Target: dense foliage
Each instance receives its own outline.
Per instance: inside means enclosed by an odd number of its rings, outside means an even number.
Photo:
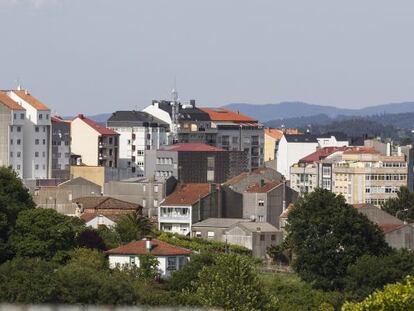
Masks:
[[[218,253],[222,253],[226,252],[238,254],[243,255],[251,255],[251,250],[237,245],[232,245],[217,241],[202,239],[202,238],[183,236],[177,234],[173,234],[165,232],[160,232],[156,238],[168,243],[178,246],[191,249],[197,251],[201,251]]]
[[[14,229],[16,222],[17,216],[20,211],[26,210],[34,208],[35,205],[27,189],[23,186],[22,181],[18,178],[16,173],[12,170],[10,168],[0,167],[0,263],[11,257],[11,252],[8,246],[8,240]]]
[[[343,196],[337,196],[328,190],[316,189],[314,192],[307,194],[299,199],[294,208],[289,214],[287,227],[288,235],[288,240],[296,257],[293,263],[294,268],[302,278],[317,288],[328,290],[343,289],[348,266],[354,263],[361,255],[371,255],[378,256],[387,254],[391,251],[384,239],[383,235],[379,228],[351,206],[346,204]]]
[[[398,310],[399,311],[408,311],[413,310],[414,302],[414,277],[408,277],[401,283],[392,284],[385,286],[384,290],[378,291],[371,295],[363,301],[359,303],[353,303],[349,302],[345,303],[341,310],[346,311],[369,311],[373,310],[390,311]]]
[[[131,213],[124,215],[118,219],[115,229],[123,243],[127,243],[132,241],[139,240],[151,234],[153,230],[153,226],[152,225],[147,217],[144,217],[137,212],[135,213]]]
[[[381,208],[388,213],[397,217],[402,220],[409,222],[414,222],[414,192],[410,191],[407,187],[401,187],[397,194],[397,198],[392,198],[388,200],[383,204]]]

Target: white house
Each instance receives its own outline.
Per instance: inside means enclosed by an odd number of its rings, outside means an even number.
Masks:
[[[108,228],[113,228],[116,224],[115,219],[116,221],[117,215],[111,215],[111,216],[98,213],[84,213],[79,217],[85,221],[85,225],[92,228],[97,229],[101,226],[105,226]]]
[[[314,136],[307,134],[298,135],[294,135],[284,134],[280,140],[277,149],[277,171],[281,173],[288,181],[290,177],[290,168],[293,164],[298,162],[302,158],[311,153],[315,151],[318,146],[318,141]]]
[[[26,90],[21,90],[19,88],[16,90],[7,91],[7,95],[25,109],[25,116],[23,128],[24,145],[23,147],[24,151],[22,155],[23,157],[23,178],[32,179],[45,179],[51,177],[51,122],[50,109],[45,105],[34,97]]]
[[[126,267],[134,265],[140,268],[140,256],[145,255],[153,255],[158,261],[158,269],[160,277],[165,278],[170,277],[173,272],[181,269],[187,262],[192,252],[191,250],[175,246],[159,240],[153,239],[142,239],[144,240],[136,241],[105,252],[108,254],[110,268],[121,267]]]
[[[317,136],[317,140],[320,148],[329,147],[347,147],[349,146],[349,142],[347,138],[345,137],[341,137],[344,135],[331,135],[327,134],[329,135],[321,135]]]

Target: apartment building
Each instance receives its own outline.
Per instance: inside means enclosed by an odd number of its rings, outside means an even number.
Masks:
[[[12,99],[7,96],[5,92],[0,91],[0,166],[12,167],[20,177],[23,177],[23,169],[24,165],[23,160],[23,142],[24,144],[23,130],[25,123],[25,109]]]
[[[230,151],[209,145],[198,143],[179,143],[162,147],[158,150],[146,151],[146,167],[147,177],[164,178],[173,176],[181,182],[186,183],[220,183],[247,170],[248,161],[246,152],[240,151]]]
[[[178,185],[175,191],[165,198],[165,200],[160,204],[158,214],[159,229],[163,231],[185,235],[190,235],[192,226],[193,224],[208,218],[217,217],[219,212],[217,191],[211,184],[203,183],[191,183],[187,184],[182,184]]]
[[[138,177],[145,177],[145,150],[155,150],[163,146],[168,144],[168,137],[169,125],[165,122],[145,112],[139,111],[115,111],[107,121],[107,127],[116,131],[119,135],[119,159],[118,166],[121,168],[127,168],[131,170],[131,173]]]
[[[82,164],[90,166],[97,166],[113,168],[117,168],[118,166],[119,134],[113,130],[99,124],[81,114],[79,114],[71,123],[71,133],[72,137],[71,144],[71,151],[81,157]]]
[[[230,111],[224,108],[197,108],[194,100],[191,100],[189,105],[178,103],[178,112],[176,118],[178,124],[173,123],[174,117],[173,103],[166,101],[153,101],[152,105],[145,108],[144,111],[168,123],[174,133],[173,129],[177,131],[177,139],[179,143],[202,143],[207,144],[227,150],[236,151],[243,151],[247,154],[248,164],[248,169],[251,170],[263,166],[264,162],[264,128],[258,121],[254,119],[236,112]]]
[[[70,165],[72,164],[71,157],[71,152],[70,148],[71,140],[70,127],[71,129],[70,121],[64,120],[58,116],[52,116],[51,120],[52,126],[52,178],[63,179],[70,179]]]
[[[266,128],[264,131],[264,141],[265,139],[264,148],[264,160],[265,162],[274,160],[276,159],[276,155],[277,147],[278,143],[284,134],[295,135],[296,135],[300,134],[299,130],[295,128]]]
[[[21,156],[23,157],[23,179],[46,179],[51,177],[51,118],[50,109],[44,104],[33,96],[26,90],[19,89],[6,91],[7,95],[20,106],[25,109],[25,116],[24,123],[22,127],[23,135],[23,152]],[[13,140],[13,144],[19,142]],[[20,119],[23,117],[21,112]],[[19,159],[18,153],[16,155]],[[13,152],[13,158],[15,155]]]

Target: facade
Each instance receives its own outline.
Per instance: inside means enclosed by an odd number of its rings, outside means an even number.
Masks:
[[[157,215],[159,204],[163,201],[165,197],[171,194],[175,188],[176,184],[176,180],[173,176],[165,179],[134,178],[120,181],[111,181],[104,184],[104,195],[128,202],[140,204],[143,208],[143,214],[149,217]]]
[[[281,129],[273,128],[266,128],[264,131],[264,137],[265,141],[264,148],[264,160],[265,162],[272,161],[276,159],[276,155],[277,147],[278,143],[284,134],[295,135],[300,134],[299,130],[295,128],[279,128]]]
[[[197,237],[201,238],[208,239],[225,242],[225,231],[234,225],[241,222],[247,222],[252,220],[240,218],[208,218],[204,220],[196,223],[192,225],[191,232],[191,237]]]
[[[134,176],[141,177],[145,176],[145,150],[156,150],[163,146],[168,144],[168,137],[169,125],[165,122],[143,111],[115,111],[107,121],[107,127],[116,131],[119,135],[119,168],[129,168]]]
[[[23,159],[24,141],[24,137],[23,133],[26,120],[26,112],[24,108],[8,96],[7,96],[5,92],[0,91],[0,166],[12,167],[19,177],[23,178],[24,163]]]
[[[80,113],[71,123],[71,133],[72,137],[71,144],[71,151],[75,154],[81,156],[82,164],[90,166],[100,166],[114,168],[118,168],[118,152],[119,134],[111,129],[105,127],[98,124]]]
[[[56,210],[57,212],[68,215],[76,215],[76,204],[74,204],[74,200],[86,196],[95,196],[100,197],[102,190],[100,186],[82,178],[76,178],[63,182],[59,182],[56,184],[52,184],[40,185],[34,188],[32,192],[34,203],[35,201],[37,207],[42,208],[51,208]]]
[[[276,228],[270,224],[265,222],[261,223],[251,222],[239,222],[231,227],[225,231],[224,239],[230,244],[234,244],[242,246],[252,250],[252,256],[260,258],[265,258],[266,256],[268,247],[275,245],[281,244],[283,240],[283,235],[282,231]]]
[[[172,273],[180,269],[187,263],[192,252],[191,250],[175,246],[155,239],[149,240],[144,239],[121,246],[117,248],[106,251],[109,261],[110,268],[123,267],[140,266],[140,256],[145,255],[153,255],[158,261],[158,272],[161,278],[166,278],[170,277]]]
[[[392,247],[398,249],[405,248],[410,250],[414,250],[414,226],[405,223],[396,217],[391,215],[377,207],[371,204],[355,204],[354,206],[360,213],[364,215],[373,222],[377,224],[383,232],[385,237],[386,242]]]
[[[277,171],[281,173],[286,179],[290,179],[290,168],[293,164],[298,162],[302,158],[311,153],[315,151],[318,146],[318,142],[316,137],[308,134],[296,135],[285,134],[281,138],[277,147]]]
[[[179,181],[185,183],[205,183],[209,182],[216,183],[220,183],[247,170],[247,158],[245,152],[237,151],[230,151],[204,144],[196,143],[180,143],[167,146],[155,151],[146,151],[146,170],[148,178],[166,178],[173,176]]]
[[[112,216],[119,217],[117,216],[133,213],[138,213],[142,215],[142,206],[133,203],[127,202],[109,197],[103,196],[86,196],[74,199],[73,201],[77,206],[77,215],[80,216],[84,214],[92,214],[99,215]]]
[[[160,204],[158,214],[158,225],[160,230],[173,233],[177,233],[183,235],[189,235],[193,224],[205,219],[212,217],[219,217],[219,208],[217,192],[213,185],[205,183],[179,184],[174,192],[165,198],[165,200]]]
[[[103,215],[102,213],[98,214],[94,213],[85,213],[80,216],[81,219],[85,221],[85,225],[92,228],[97,229],[102,226],[104,226],[108,228],[112,228],[115,227],[116,223],[116,217],[113,217],[113,215]]]
[[[257,120],[223,108],[197,108],[193,99],[189,105],[178,103],[178,112],[176,124],[172,121],[174,112],[172,103],[168,101],[153,101],[152,105],[145,108],[144,111],[166,122],[170,125],[170,129],[176,129],[177,133],[177,139],[179,143],[200,143],[207,144],[227,150],[236,151],[245,151],[248,161],[247,165],[249,170],[255,169],[264,165],[264,132],[263,127]]]
[[[70,179],[70,165],[73,164],[71,160],[71,154],[70,145],[71,143],[70,122],[63,119],[57,116],[52,116],[51,120],[52,128],[52,178],[65,179]]]
[[[21,129],[23,133],[23,140],[19,142],[23,143],[23,151],[21,155],[23,158],[23,173],[22,177],[26,179],[46,179],[51,177],[51,116],[50,109],[45,105],[34,97],[26,90],[15,90],[5,91],[8,96],[25,110],[25,116],[24,123]],[[16,113],[16,121],[18,118],[20,123],[23,115],[21,111],[20,113]],[[19,138],[16,137],[16,141],[13,140],[13,144],[18,143],[21,138],[21,134],[18,134]],[[15,152],[20,152],[19,146]],[[21,163],[20,159],[17,159],[17,162]],[[18,130],[20,125],[15,129]],[[12,145],[12,140],[9,144]],[[18,154],[15,155],[19,158]],[[13,157],[15,156],[13,152]]]

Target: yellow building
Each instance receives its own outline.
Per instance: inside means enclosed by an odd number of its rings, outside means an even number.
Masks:
[[[295,128],[284,128],[280,129],[272,128],[266,128],[264,134],[265,141],[264,150],[264,161],[270,161],[275,159],[277,145],[284,133],[289,134],[300,134],[300,132]]]

